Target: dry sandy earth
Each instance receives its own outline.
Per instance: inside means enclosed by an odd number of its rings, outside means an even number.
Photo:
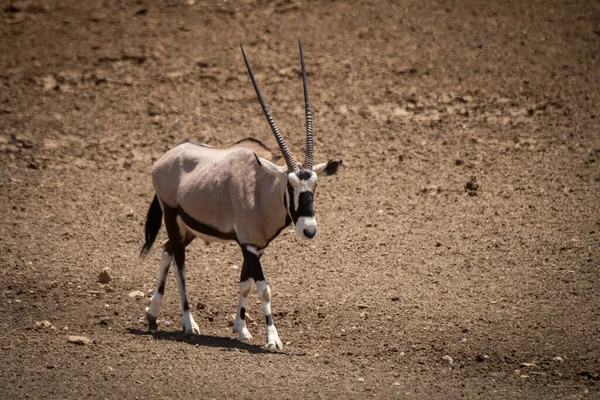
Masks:
[[[0,329],[2,398],[516,398],[600,398],[600,3],[596,1],[275,1],[91,1],[61,0],[4,2],[0,11]],[[275,117],[295,153],[302,153],[304,122],[296,38],[303,40],[315,118],[316,159],[342,158],[345,166],[336,177],[322,179],[315,199],[321,234],[317,241],[301,242],[290,229],[283,232],[262,259],[274,295],[273,310],[285,351],[263,351],[264,330],[260,304],[253,292],[248,312],[259,322],[250,329],[256,339],[249,344],[237,343],[227,321],[236,310],[241,254],[236,244],[191,245],[188,251],[188,294],[203,335],[189,338],[181,333],[179,297],[171,274],[157,334],[149,334],[143,314],[158,271],[159,250],[140,260],[144,218],[153,193],[149,171],[154,160],[186,137],[220,147],[250,135],[276,146],[251,87],[237,44],[243,42]],[[68,343],[67,335],[84,335],[94,342],[86,346]],[[98,273],[109,266],[114,280],[107,285],[98,283]],[[471,177],[476,177],[477,190],[464,190]],[[146,298],[130,298],[133,290],[141,290]]]

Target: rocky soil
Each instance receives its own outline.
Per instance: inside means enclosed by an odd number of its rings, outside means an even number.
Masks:
[[[0,230],[0,379],[4,398],[441,398],[600,398],[600,4],[596,1],[298,1],[145,1],[5,0],[0,10]],[[192,244],[188,250],[188,292],[202,336],[182,335],[179,297],[171,274],[157,333],[149,333],[143,315],[158,272],[159,250],[139,259],[145,215],[152,198],[151,166],[165,151],[187,138],[222,147],[250,135],[276,147],[248,78],[239,49],[242,41],[269,105],[293,152],[303,153],[304,111],[296,38],[303,41],[315,121],[316,159],[343,158],[345,167],[334,177],[321,179],[315,202],[320,231],[317,241],[301,242],[290,228],[271,244],[262,260],[273,294],[274,319],[285,347],[281,353],[263,350],[264,326],[257,294],[250,297],[252,343],[238,343],[229,320],[236,309],[241,254],[236,244]]]

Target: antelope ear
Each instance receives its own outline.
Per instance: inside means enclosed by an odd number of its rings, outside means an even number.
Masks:
[[[317,175],[322,176],[330,176],[336,174],[342,165],[342,160],[330,160],[326,163],[321,163],[314,166],[313,170]]]
[[[274,176],[279,177],[285,176],[287,173],[287,166],[279,166],[261,157],[254,153],[257,162],[262,168],[266,172]]]

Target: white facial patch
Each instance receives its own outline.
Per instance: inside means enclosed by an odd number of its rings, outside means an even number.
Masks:
[[[295,174],[289,174],[289,180],[293,190],[295,212],[298,212],[301,193],[306,192],[314,193],[317,182],[317,173],[310,171],[311,176],[307,179],[301,179]],[[296,222],[296,227],[295,229],[298,236],[302,239],[312,239],[316,237],[317,231],[317,222],[315,216],[300,216]]]
[[[298,236],[303,239],[312,239],[316,238],[317,232],[317,222],[315,217],[300,217],[297,222],[295,230]]]

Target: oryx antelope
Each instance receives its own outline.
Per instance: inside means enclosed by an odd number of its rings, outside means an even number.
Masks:
[[[301,165],[293,158],[261,94],[243,48],[242,53],[249,75],[267,120],[281,150],[282,156],[276,155],[258,140],[245,139],[226,149],[219,149],[189,141],[184,142],[168,152],[153,165],[152,172],[155,195],[148,212],[145,227],[145,243],[142,249],[142,255],[149,251],[160,229],[163,214],[168,237],[163,247],[156,287],[146,312],[150,329],[156,329],[156,324],[163,298],[167,273],[173,260],[183,311],[183,328],[186,333],[199,334],[199,329],[190,312],[186,291],[185,270],[185,248],[196,236],[208,243],[215,241],[236,241],[241,248],[244,259],[239,287],[239,304],[233,327],[241,341],[252,339],[245,320],[247,298],[254,282],[263,307],[266,320],[266,347],[273,349],[282,347],[271,313],[271,292],[262,270],[260,259],[267,246],[282,230],[293,222],[298,236],[303,239],[314,239],[317,234],[317,224],[314,213],[313,200],[318,176],[334,175],[342,164],[342,160],[333,160],[313,166],[313,143],[312,120],[302,48],[299,41],[306,115],[306,137],[305,160]]]

